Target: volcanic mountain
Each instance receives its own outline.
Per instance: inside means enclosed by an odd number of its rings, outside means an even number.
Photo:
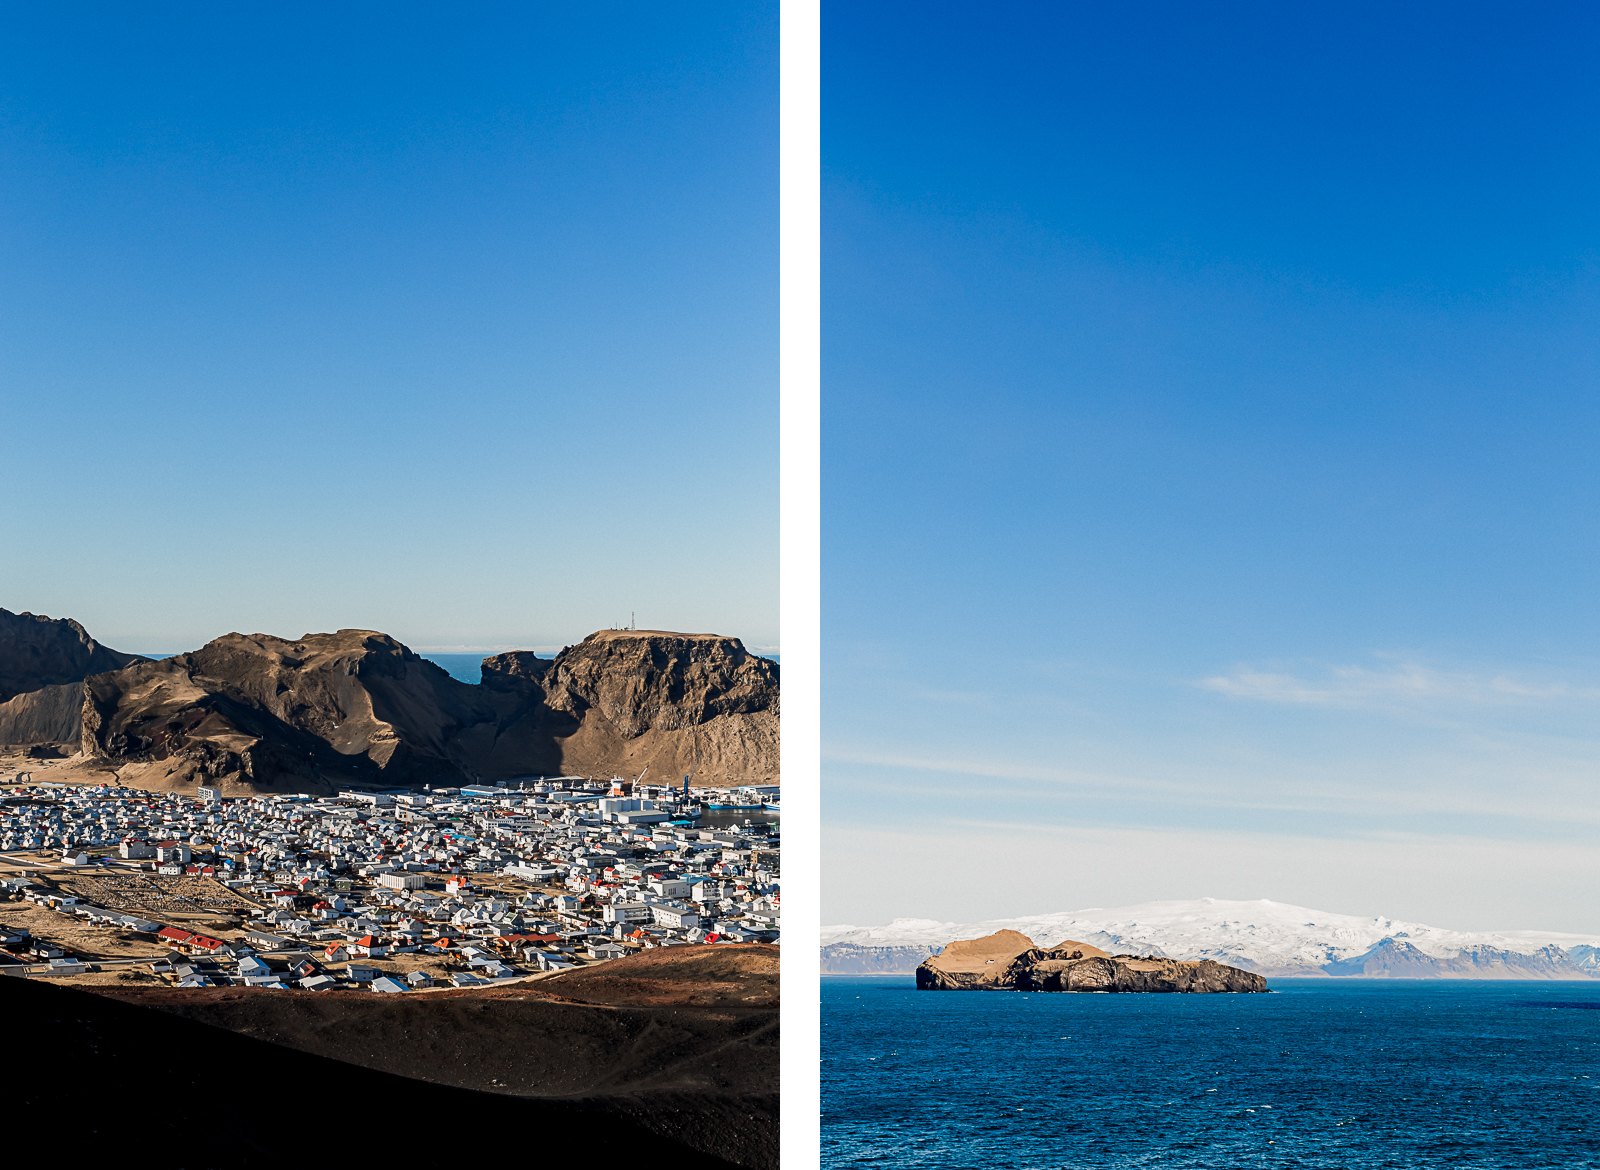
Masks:
[[[734,637],[649,631],[601,631],[548,661],[523,650],[484,659],[481,686],[462,683],[385,633],[345,629],[291,640],[263,634],[227,634],[194,651],[159,661],[139,660],[24,695],[38,709],[4,718],[9,704],[0,705],[0,744],[71,741],[84,758],[115,769],[122,783],[176,788],[202,781],[240,789],[324,790],[348,784],[453,784],[528,775],[636,773],[647,767],[663,779],[691,773],[696,783],[763,783],[777,778],[778,693],[777,664],[749,653]]]

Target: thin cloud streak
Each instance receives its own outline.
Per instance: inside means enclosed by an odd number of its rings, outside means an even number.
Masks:
[[[822,758],[829,763],[851,764],[888,769],[1020,782],[1065,784],[1107,790],[1125,794],[1132,791],[1171,793],[1186,793],[1192,791],[1192,784],[1155,780],[1118,774],[1086,771],[1010,761],[984,761],[929,755],[837,749],[825,750]]]
[[[1512,795],[1506,800],[1462,790],[1458,766],[1445,760],[1432,778],[1411,774],[1403,785],[1382,779],[1365,783],[1335,776],[1309,777],[1294,781],[1276,777],[1207,774],[1163,781],[1117,773],[1091,772],[1004,760],[980,761],[914,754],[824,749],[824,762],[921,774],[905,791],[926,797],[931,791],[928,775],[1048,786],[1111,795],[1136,804],[1160,800],[1173,806],[1202,805],[1207,808],[1292,815],[1347,815],[1357,808],[1364,817],[1452,815],[1501,819],[1505,824],[1527,824],[1527,838],[1554,824],[1600,825],[1600,809],[1579,808],[1563,797],[1556,802],[1559,813],[1533,815],[1525,796],[1531,784],[1548,791],[1568,776],[1506,774],[1500,790]],[[966,801],[940,805],[941,819],[953,824],[972,824]],[[1274,836],[1276,831],[1263,828],[1249,831],[1252,836]],[[1574,775],[1590,765],[1576,762],[1571,770]]]
[[[1483,674],[1440,670],[1410,661],[1398,661],[1378,668],[1355,665],[1338,665],[1327,668],[1321,677],[1309,678],[1293,674],[1241,667],[1230,673],[1211,676],[1197,681],[1199,688],[1234,699],[1301,706],[1355,709],[1404,705],[1524,706],[1600,700],[1600,688],[1576,686],[1560,682],[1531,681],[1503,673]]]

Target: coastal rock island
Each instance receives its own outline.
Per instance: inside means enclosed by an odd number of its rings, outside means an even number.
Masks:
[[[919,990],[1001,990],[1091,992],[1172,992],[1177,993],[1266,992],[1266,980],[1262,976],[1210,960],[1191,961],[1112,954],[1088,944],[1068,940],[1049,948],[1038,947],[1030,937],[1014,930],[1002,930],[982,938],[952,942],[937,955],[929,956],[915,970],[916,985]]]

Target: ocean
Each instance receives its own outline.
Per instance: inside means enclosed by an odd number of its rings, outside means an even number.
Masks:
[[[823,1167],[1170,1168],[1226,1170],[1249,1167],[1412,1170],[1435,1167],[1477,1168],[1600,1167],[1600,983],[1272,979],[1272,993],[1236,995],[917,992],[908,977],[837,977],[822,980],[822,1163]]]
[[[485,652],[465,654],[459,653],[427,653],[420,656],[441,667],[454,678],[460,681],[476,685],[481,682],[481,664],[483,659],[489,655]],[[554,657],[549,654],[541,654],[540,657]]]

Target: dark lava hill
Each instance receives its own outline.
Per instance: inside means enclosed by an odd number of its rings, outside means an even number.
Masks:
[[[442,1086],[582,1105],[630,1117],[656,1134],[747,1166],[771,1166],[777,1163],[778,1043],[778,948],[765,943],[664,947],[565,973],[493,988],[385,995],[361,991],[285,992],[246,988],[101,987],[89,992],[308,1053]]]
[[[337,1151],[419,1151],[441,1143],[470,1150],[472,1159],[519,1165],[534,1159],[591,1160],[597,1148],[647,1150],[668,1165],[767,1167],[777,1159],[743,1141],[748,1130],[726,1113],[696,1111],[694,1093],[656,1099],[626,1089],[532,1094],[427,1069],[424,1056],[454,1046],[453,1032],[468,1015],[481,1020],[464,1047],[498,1054],[497,1067],[515,1063],[519,1045],[530,1045],[536,1066],[551,1063],[544,1051],[573,1040],[572,1061],[591,1060],[597,1076],[612,1056],[607,1039],[596,1045],[589,1024],[545,1019],[543,1036],[513,1020],[496,1044],[488,1037],[501,1005],[449,1006],[416,994],[401,1006],[369,1002],[390,997],[358,993],[302,993],[220,989],[212,1010],[193,995],[194,1011],[162,993],[106,995],[19,978],[0,978],[0,1011],[11,1024],[12,1041],[28,1050],[67,1053],[90,1081],[74,1090],[29,1062],[9,1061],[0,1072],[0,1091],[17,1117],[61,1117],[65,1093],[76,1093],[85,1103],[71,1110],[70,1126],[41,1141],[122,1156],[128,1164],[185,1167],[280,1167],[304,1160],[295,1150]],[[292,1126],[263,1123],[263,1110],[293,1115]],[[227,1071],[250,1070],[244,1083]],[[387,1072],[376,1064],[412,1065]],[[369,1007],[383,1019],[362,1018]]]

